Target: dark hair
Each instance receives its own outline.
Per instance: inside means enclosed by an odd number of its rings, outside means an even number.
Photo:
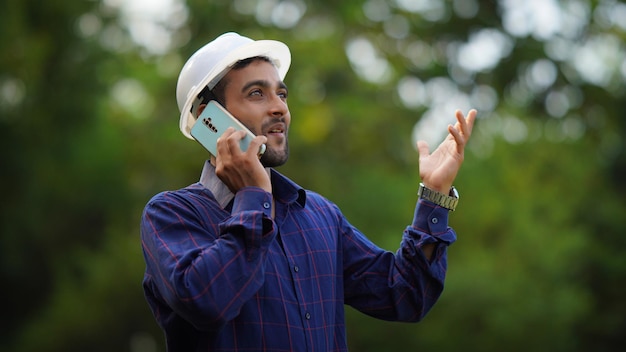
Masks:
[[[225,107],[226,106],[225,95],[225,88],[228,83],[226,79],[222,78],[215,86],[213,89],[209,89],[207,85],[200,93],[198,97],[202,99],[202,104],[206,104],[211,100],[215,100],[220,104]],[[248,58],[238,61],[232,66],[230,70],[239,70],[245,68],[253,62],[259,60],[274,64],[269,57],[263,56],[256,56],[254,57]]]

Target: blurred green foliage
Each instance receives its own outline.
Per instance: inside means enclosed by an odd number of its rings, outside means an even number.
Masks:
[[[479,107],[480,117],[457,182],[462,201],[450,220],[460,239],[449,249],[449,275],[443,297],[421,324],[383,323],[348,309],[348,335],[352,351],[430,350],[435,351],[611,351],[626,344],[626,240],[624,236],[626,154],[622,137],[626,131],[622,112],[626,106],[625,27],[618,17],[626,12],[626,4],[612,0],[545,1],[541,12],[531,12],[534,2],[457,0],[420,1],[386,0],[314,1],[306,0],[164,1],[61,1],[5,0],[0,5],[0,135],[1,158],[0,265],[4,302],[0,347],[4,351],[163,351],[163,338],[143,299],[141,285],[143,262],[138,233],[139,218],[145,202],[160,190],[180,188],[197,180],[206,152],[178,132],[174,92],[178,70],[193,51],[222,32],[233,30],[254,38],[278,39],[290,45],[294,61],[287,79],[292,117],[290,162],[279,171],[336,202],[349,219],[382,247],[396,250],[402,230],[411,219],[418,179],[417,156],[413,146],[418,124],[452,118],[452,108]]]

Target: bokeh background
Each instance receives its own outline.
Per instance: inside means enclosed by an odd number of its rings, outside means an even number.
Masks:
[[[155,192],[183,187],[198,180],[206,151],[180,134],[174,93],[178,72],[193,51],[223,32],[236,31],[255,39],[278,39],[290,45],[294,60],[286,81],[290,89],[292,158],[280,171],[339,204],[346,216],[380,246],[394,251],[412,215],[418,182],[416,138],[438,145],[455,109],[477,108],[480,115],[457,183],[462,201],[450,220],[460,238],[449,250],[449,274],[442,298],[421,324],[384,323],[348,309],[348,337],[352,351],[614,351],[626,346],[626,155],[623,137],[626,133],[626,3],[614,0],[237,0],[229,1],[185,0],[1,0],[0,7],[0,273],[1,290],[0,351],[164,351],[163,337],[143,299],[141,285],[144,266],[137,229],[143,206]]]

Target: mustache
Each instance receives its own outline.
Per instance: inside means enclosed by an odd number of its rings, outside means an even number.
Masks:
[[[273,118],[265,122],[261,125],[261,130],[264,131],[274,125],[278,123],[281,123],[285,125],[285,129],[287,129],[286,120],[284,117],[276,117],[278,118]]]

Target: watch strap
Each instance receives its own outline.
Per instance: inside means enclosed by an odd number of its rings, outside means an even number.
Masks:
[[[447,209],[451,211],[455,210],[459,200],[458,193],[454,187],[451,187],[449,195],[444,194],[440,192],[435,191],[428,188],[421,182],[418,191],[418,197],[422,199],[427,200],[437,205]]]

